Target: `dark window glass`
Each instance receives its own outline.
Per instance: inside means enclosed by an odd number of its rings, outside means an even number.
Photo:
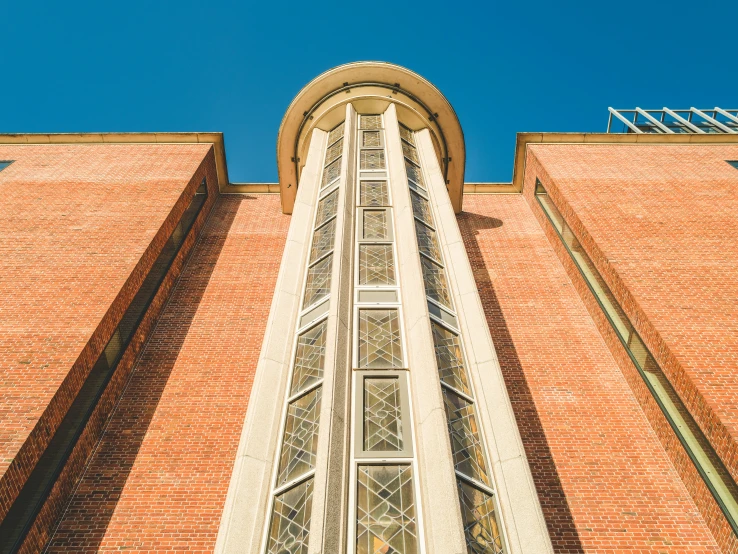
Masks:
[[[14,162],[11,160],[9,161],[0,161],[0,171],[1,171],[10,165],[10,164]]]

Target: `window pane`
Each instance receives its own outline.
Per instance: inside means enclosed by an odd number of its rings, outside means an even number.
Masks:
[[[467,379],[459,337],[454,333],[446,329],[432,320],[431,324],[437,364],[441,381],[458,390],[466,394],[470,394]]]
[[[332,253],[322,260],[309,268],[307,278],[305,296],[303,306],[305,308],[326,297],[330,291],[332,264]]]
[[[433,220],[429,203],[425,198],[413,191],[410,191],[413,212],[416,217],[428,225],[433,226]]]
[[[317,448],[321,398],[321,387],[319,387],[289,404],[281,453],[278,480],[278,485],[282,485],[304,474],[315,466],[315,459]]]
[[[323,177],[322,182],[322,187],[324,187],[336,180],[340,174],[341,162],[341,158],[339,157],[324,169]]]
[[[293,373],[290,396],[292,396],[300,390],[308,387],[323,377],[327,325],[325,321],[320,324],[305,332],[298,337]]]
[[[467,476],[488,485],[490,484],[476,422],[474,406],[458,395],[445,388],[442,388],[449,432],[450,437],[455,469]]]
[[[328,143],[329,145],[333,143],[340,138],[343,137],[344,131],[344,121],[336,127],[330,131],[328,138]]]
[[[418,185],[423,188],[425,188],[425,186],[420,168],[414,165],[410,161],[405,160],[406,171],[409,179],[413,181]]]
[[[412,469],[410,465],[363,465],[358,467],[357,522],[357,554],[378,554],[382,553],[413,554],[418,553],[417,527],[414,500]]]
[[[360,203],[364,206],[387,206],[389,203],[387,183],[386,181],[361,181],[360,188]]]
[[[336,215],[337,211],[338,190],[336,190],[319,201],[318,206],[316,220],[316,226],[319,226],[332,217]]]
[[[496,518],[494,501],[492,496],[458,479],[458,489],[468,553],[481,554],[503,554],[502,543],[500,532]]]
[[[269,539],[267,549],[267,554],[307,554],[312,502],[313,480],[309,479],[275,498],[275,502],[270,527]]]
[[[366,309],[359,312],[359,368],[402,368],[402,352],[400,334],[399,319],[397,310],[382,310]]]
[[[343,139],[340,139],[335,143],[327,148],[325,161],[325,165],[327,165],[335,160],[341,156],[343,148]]]
[[[333,249],[336,225],[336,219],[334,219],[314,232],[310,258],[310,264]]]
[[[436,232],[430,228],[416,220],[415,223],[418,245],[420,252],[431,258],[440,261],[441,259],[440,248],[437,239]]]
[[[385,156],[383,150],[362,150],[360,153],[360,169],[365,170],[385,169]]]
[[[444,269],[435,263],[426,258],[421,255],[421,263],[425,287],[426,295],[432,299],[451,309],[451,301]]]
[[[360,129],[381,129],[381,115],[360,115]]]
[[[368,239],[386,239],[388,236],[386,214],[386,210],[365,210],[363,213],[363,238]]]
[[[362,133],[362,147],[381,147],[381,131],[366,131]]]
[[[401,138],[405,140],[412,145],[415,145],[414,133],[406,127],[402,125],[399,126],[400,134]]]
[[[416,165],[420,165],[420,163],[417,151],[415,147],[403,141],[402,142],[402,148],[404,156],[408,159],[416,164]]]
[[[392,245],[360,245],[359,250],[359,285],[389,285],[395,283],[395,275],[393,253]]]
[[[403,451],[403,445],[401,415],[399,378],[364,378],[364,450],[375,452]]]

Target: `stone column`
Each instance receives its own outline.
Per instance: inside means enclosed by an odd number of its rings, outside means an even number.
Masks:
[[[542,511],[497,357],[466,251],[428,129],[415,133],[416,145],[425,177],[431,205],[435,216],[435,223],[458,320],[458,325],[466,356],[466,361],[476,398],[477,415],[487,451],[497,498],[502,514],[501,521],[508,553],[544,554],[553,552]]]
[[[284,411],[286,387],[290,371],[293,342],[310,245],[314,214],[324,156],[327,132],[314,130],[306,164],[301,177],[258,364],[218,535],[215,552],[222,553],[260,552],[269,515],[270,495],[276,461],[276,453]]]
[[[353,281],[353,238],[356,167],[356,111],[349,103],[346,107],[342,164],[339,191],[339,203],[336,228],[328,326],[319,437],[317,450],[309,547],[310,554],[337,553],[344,552],[346,541],[348,462],[348,443],[350,432],[348,420],[351,368],[351,333]]]
[[[434,354],[434,347],[416,238],[413,212],[407,180],[396,109],[392,103],[385,113],[386,145],[397,236],[396,245],[405,322],[407,333],[407,346],[419,475],[419,480],[426,549],[430,553],[466,553],[462,521],[458,507],[456,482],[444,408]]]

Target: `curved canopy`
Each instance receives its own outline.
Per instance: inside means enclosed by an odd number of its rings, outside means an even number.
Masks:
[[[398,114],[403,123],[415,130],[427,127],[430,131],[442,171],[446,179],[450,197],[455,210],[460,212],[464,180],[465,148],[462,129],[453,108],[440,91],[423,77],[403,67],[383,62],[356,62],[333,68],[315,78],[302,89],[289,106],[281,123],[277,143],[277,158],[282,208],[285,213],[291,213],[301,170],[306,161],[309,138],[315,128],[328,131],[344,118],[346,104],[350,102],[359,113],[381,113],[392,103],[396,104]]]

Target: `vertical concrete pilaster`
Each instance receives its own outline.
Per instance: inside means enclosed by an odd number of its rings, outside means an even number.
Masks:
[[[466,552],[462,521],[458,507],[457,489],[442,396],[436,366],[433,341],[415,232],[414,219],[406,175],[396,109],[392,103],[385,113],[386,145],[397,238],[396,244],[407,338],[408,357],[419,475],[420,499],[424,524],[426,551],[430,553],[459,554]]]
[[[514,415],[466,251],[433,145],[429,130],[416,133],[417,148],[425,175],[431,203],[436,219],[437,234],[446,264],[447,275],[456,309],[470,376],[475,390],[481,430],[486,444],[498,502],[501,510],[507,548],[510,554],[544,554],[553,552],[545,521]]]
[[[351,370],[351,318],[353,286],[353,242],[356,166],[356,110],[348,103],[346,109],[342,164],[339,189],[338,212],[336,228],[327,334],[325,365],[318,445],[317,449],[309,548],[310,554],[339,553],[345,550],[346,542],[348,458],[348,443],[350,432],[348,413]]]
[[[216,553],[257,553],[260,549],[267,519],[276,449],[280,439],[279,432],[284,406],[285,390],[290,367],[293,341],[307,259],[310,249],[311,231],[327,133],[314,129],[305,167],[301,177],[260,356],[220,526],[215,549]]]

